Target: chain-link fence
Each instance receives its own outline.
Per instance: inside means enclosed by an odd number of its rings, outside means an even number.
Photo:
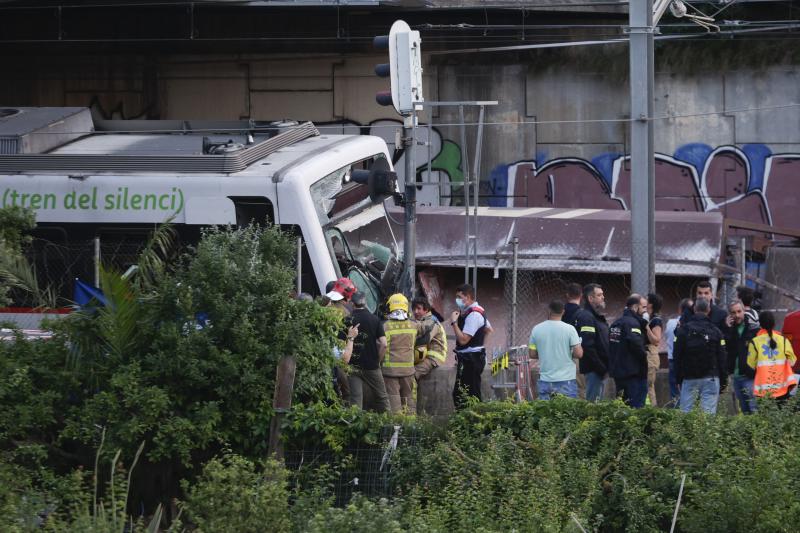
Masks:
[[[41,291],[49,291],[55,298],[56,309],[41,309],[41,304],[29,291],[21,289],[12,289],[10,294],[12,302],[9,308],[0,313],[0,321],[11,323],[24,330],[32,330],[40,328],[43,320],[59,318],[75,299],[75,281],[79,280],[90,285],[97,285],[98,265],[123,272],[136,262],[145,244],[142,240],[128,239],[124,234],[116,237],[102,240],[93,238],[58,242],[42,238],[35,238],[26,249],[26,256],[30,265],[34,270],[36,281]]]
[[[74,281],[77,279],[96,286],[97,265],[123,272],[135,263],[144,246],[144,242],[122,238],[104,240],[91,239],[63,242],[55,242],[39,238],[33,240],[27,251],[28,260],[35,269],[39,287],[49,287],[59,299],[59,304],[67,303],[73,300]],[[18,304],[24,306],[29,303],[23,293],[15,294],[15,299]]]
[[[414,460],[410,455],[415,448],[427,442],[424,437],[415,431],[404,431],[400,426],[384,427],[375,444],[335,451],[321,443],[319,447],[288,448],[285,452],[285,465],[294,474],[293,478],[301,485],[308,483],[317,484],[321,481],[331,489],[337,505],[345,505],[356,492],[371,497],[391,497],[394,493],[393,465],[404,456],[406,460]]]
[[[661,313],[665,317],[677,315],[680,299],[693,296],[695,284],[702,279],[710,279],[715,284],[716,304],[724,306],[737,297],[737,286],[746,285],[755,290],[756,298],[753,307],[774,311],[779,325],[786,314],[800,307],[800,247],[767,246],[760,250],[753,248],[751,240],[731,239],[720,261],[693,264],[689,261],[663,261],[659,263],[655,282],[656,292],[665,299]],[[526,345],[533,326],[548,318],[547,305],[554,300],[565,301],[567,287],[571,282],[583,286],[589,283],[597,283],[603,288],[606,305],[605,314],[610,322],[623,313],[625,301],[632,291],[631,275],[624,273],[605,273],[606,260],[597,260],[593,271],[572,271],[575,265],[586,259],[563,259],[563,270],[552,270],[551,259],[541,260],[520,257],[510,254],[504,274],[504,300],[507,306],[506,346]],[[685,255],[693,256],[690,249]],[[706,271],[702,276],[700,267]]]

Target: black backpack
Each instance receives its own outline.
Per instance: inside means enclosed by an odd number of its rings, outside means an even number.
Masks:
[[[691,369],[691,373],[697,375],[716,375],[717,369],[715,339],[705,330],[696,328],[690,324],[685,327],[685,353],[686,367]]]

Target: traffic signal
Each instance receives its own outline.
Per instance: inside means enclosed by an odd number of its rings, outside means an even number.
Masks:
[[[353,170],[351,174],[351,180],[357,183],[366,184],[368,188],[370,199],[375,203],[382,201],[385,197],[398,195],[397,188],[397,176],[395,172],[391,170],[387,160],[381,157],[374,160],[372,165],[369,170]]]
[[[399,19],[392,26],[389,35],[378,36],[373,39],[373,46],[379,50],[389,50],[389,63],[379,64],[374,68],[377,76],[390,78],[390,91],[384,91],[376,94],[377,103],[384,106],[392,105],[399,114],[404,115],[410,114],[414,109],[414,104],[423,102],[421,40],[419,32],[411,30],[407,23]]]

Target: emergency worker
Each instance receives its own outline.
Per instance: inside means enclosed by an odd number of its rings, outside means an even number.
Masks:
[[[493,330],[484,310],[475,299],[475,290],[470,284],[463,284],[456,289],[456,303],[458,310],[451,313],[450,322],[456,338],[456,379],[454,384],[453,395],[454,405],[457,410],[466,406],[467,397],[474,397],[481,401],[481,375],[485,367],[486,361],[485,339]]]
[[[759,316],[759,321],[761,328],[749,344],[747,363],[750,368],[755,370],[754,387],[754,394],[758,397],[770,396],[781,402],[788,399],[790,391],[797,386],[798,381],[792,370],[792,366],[797,360],[792,344],[778,332],[774,330],[775,324],[775,318],[773,313],[769,311],[763,311]]]
[[[412,302],[412,310],[418,325],[419,331],[415,344],[415,377],[417,381],[425,377],[435,368],[446,361],[447,345],[446,333],[443,326],[432,314],[429,301],[423,297],[417,297]]]
[[[640,408],[644,407],[647,396],[648,385],[647,381],[648,367],[647,355],[640,315],[641,297],[635,294],[628,298],[623,316],[614,322],[609,329],[609,373],[615,381],[617,394],[621,394],[624,402],[634,408]]]
[[[602,312],[605,308],[604,292],[600,285],[592,283],[584,287],[585,306],[576,314],[575,326],[582,340],[583,356],[579,361],[580,372],[585,375],[586,385],[586,400],[592,402],[599,400],[603,396],[604,380],[608,368],[609,338],[609,331],[606,319]]]
[[[352,314],[353,308],[351,301],[352,297],[356,292],[356,288],[353,282],[349,278],[343,277],[338,279],[337,279],[331,291],[329,291],[325,296],[333,302],[333,306],[342,310],[345,316]]]
[[[419,329],[416,322],[410,320],[408,313],[409,309],[408,300],[402,293],[392,294],[388,300],[388,319],[383,326],[387,342],[386,356],[382,365],[382,371],[392,413],[398,413],[405,409],[407,414],[416,414],[416,404],[414,396],[415,374],[414,358],[415,344]]]

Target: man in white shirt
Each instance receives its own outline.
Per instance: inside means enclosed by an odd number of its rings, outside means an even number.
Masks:
[[[578,393],[576,377],[576,369],[573,358],[581,358],[583,354],[580,337],[574,327],[562,321],[562,317],[564,313],[564,304],[559,301],[552,301],[549,305],[549,319],[537,325],[532,330],[529,343],[530,357],[540,359],[540,374],[537,386],[539,399],[548,400],[555,394],[559,394],[572,398],[577,398]]]
[[[458,409],[464,408],[468,397],[474,397],[481,401],[481,375],[485,366],[486,360],[485,339],[493,331],[490,323],[486,317],[486,311],[476,302],[474,288],[468,284],[463,284],[457,288],[455,302],[459,310],[451,312],[450,322],[456,339],[456,377],[453,393],[454,406]]]

